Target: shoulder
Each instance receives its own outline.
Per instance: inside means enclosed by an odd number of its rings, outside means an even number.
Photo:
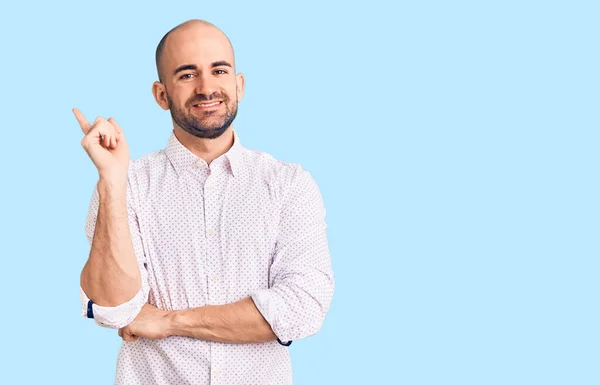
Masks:
[[[150,180],[155,179],[165,173],[170,164],[169,160],[165,153],[165,149],[160,149],[162,150],[155,151],[136,159],[130,161],[128,174],[131,187],[135,190],[139,188],[143,188],[148,184]]]
[[[129,171],[135,174],[147,172],[156,169],[162,169],[168,161],[164,148],[160,150],[155,151],[138,158],[130,161]]]
[[[268,153],[262,151],[245,149],[244,154],[245,164],[256,173],[258,177],[265,181],[271,188],[277,191],[279,196],[285,200],[294,199],[295,196],[307,194],[312,195],[321,195],[317,184],[311,173],[300,164],[295,162],[289,162],[278,159]]]
[[[243,156],[244,158],[245,164],[255,172],[259,172],[271,182],[277,183],[283,185],[289,185],[299,179],[310,177],[310,173],[302,167],[299,163],[293,162],[289,162],[278,159],[266,152],[255,150],[251,150],[245,149]]]

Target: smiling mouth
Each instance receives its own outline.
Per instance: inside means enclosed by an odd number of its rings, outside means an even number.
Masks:
[[[216,107],[222,104],[224,102],[222,101],[217,101],[213,102],[203,103],[198,103],[193,105],[194,108],[206,109]]]

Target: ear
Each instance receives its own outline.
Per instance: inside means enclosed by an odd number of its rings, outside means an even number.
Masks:
[[[157,103],[163,110],[168,110],[169,108],[169,104],[167,98],[166,88],[165,85],[157,81],[156,80],[153,84],[152,88],[152,92]]]
[[[237,101],[240,102],[242,98],[244,93],[245,79],[243,73],[238,73],[236,76],[236,81]]]

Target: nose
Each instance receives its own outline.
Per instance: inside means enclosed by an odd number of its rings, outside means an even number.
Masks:
[[[196,94],[203,94],[208,100],[211,96],[217,89],[216,82],[214,78],[209,74],[205,75],[200,75],[197,77],[196,88]]]

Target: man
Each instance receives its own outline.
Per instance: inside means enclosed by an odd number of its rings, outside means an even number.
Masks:
[[[156,61],[159,78],[152,90],[157,103],[171,114],[174,128],[165,149],[131,161],[124,133],[115,120],[98,118],[91,125],[77,108],[74,113],[85,135],[82,145],[99,171],[99,180],[92,197],[85,230],[91,243],[90,255],[81,275],[81,291],[83,314],[105,327],[117,328],[124,341],[118,358],[116,384],[292,384],[292,374],[288,346],[294,340],[314,334],[319,330],[329,309],[334,289],[334,283],[326,234],[325,210],[320,192],[312,176],[298,164],[282,162],[265,153],[244,148],[232,126],[244,89],[244,75],[236,73],[233,49],[226,35],[208,22],[192,20],[178,26],[167,33],[157,47]]]

